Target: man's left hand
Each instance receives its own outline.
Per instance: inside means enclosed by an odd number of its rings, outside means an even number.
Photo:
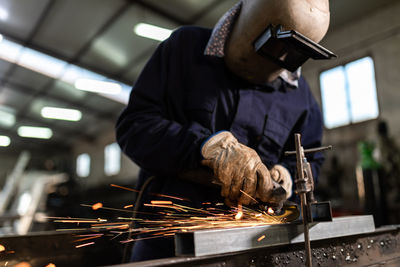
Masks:
[[[281,165],[275,165],[270,169],[271,178],[282,186],[286,191],[286,198],[288,199],[292,194],[292,187],[293,183],[289,172],[286,168]]]

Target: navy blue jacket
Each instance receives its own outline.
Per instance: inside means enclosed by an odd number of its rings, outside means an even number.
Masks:
[[[165,41],[161,43],[147,64],[133,87],[128,105],[121,115],[117,123],[117,140],[125,154],[142,168],[140,176],[139,187],[149,175],[157,175],[158,185],[151,189],[164,193],[187,197],[195,201],[203,201],[219,198],[219,191],[205,188],[177,179],[176,174],[182,170],[199,168],[201,159],[200,148],[203,141],[212,134],[220,130],[229,130],[243,144],[255,149],[268,168],[276,164],[281,164],[288,168],[294,178],[296,167],[295,157],[284,157],[282,152],[295,150],[294,141],[294,133],[301,133],[304,148],[321,146],[322,120],[319,107],[312,95],[305,80],[301,77],[298,88],[292,88],[285,82],[279,78],[275,81],[266,85],[257,85],[251,84],[234,75],[226,68],[223,59],[204,55],[203,52],[212,30],[190,26],[186,26],[178,29]],[[321,153],[306,156],[312,165],[313,173],[316,179],[323,160]]]

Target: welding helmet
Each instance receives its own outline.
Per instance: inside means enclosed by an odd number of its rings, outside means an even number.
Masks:
[[[240,12],[232,28],[225,46],[225,62],[229,69],[239,76],[255,83],[262,83],[269,82],[277,78],[283,70],[294,72],[309,58],[318,59],[328,59],[336,55],[318,44],[327,32],[329,24],[330,17],[328,0],[242,0]]]

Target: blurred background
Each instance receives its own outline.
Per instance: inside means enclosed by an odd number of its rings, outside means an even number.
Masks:
[[[197,25],[212,28],[222,14],[235,4],[234,0],[0,0],[0,235],[20,235],[63,228],[46,217],[53,216],[88,217],[99,216],[114,218],[117,214],[106,210],[101,213],[80,205],[101,202],[105,206],[121,208],[134,202],[135,193],[109,186],[111,183],[132,188],[136,183],[138,167],[123,155],[115,142],[114,127],[117,118],[127,102],[131,88],[145,64],[161,40],[169,36],[170,32],[181,25]],[[336,53],[339,58],[328,61],[309,61],[303,66],[302,71],[322,109],[325,122],[324,145],[333,145],[334,149],[326,154],[326,161],[321,173],[316,194],[318,199],[332,201],[334,215],[373,214],[377,226],[399,223],[400,159],[398,144],[400,140],[400,91],[397,87],[400,82],[400,2],[396,0],[330,0],[331,25],[328,33],[321,44]]]

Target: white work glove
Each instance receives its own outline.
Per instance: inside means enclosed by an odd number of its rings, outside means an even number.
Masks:
[[[286,193],[286,198],[288,199],[292,194],[292,187],[293,183],[289,172],[286,168],[281,165],[275,165],[270,169],[271,178],[278,183],[285,189]]]

